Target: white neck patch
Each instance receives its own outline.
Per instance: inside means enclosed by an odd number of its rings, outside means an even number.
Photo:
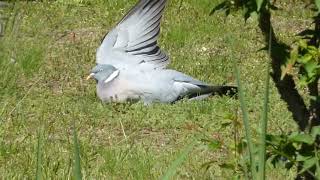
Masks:
[[[118,70],[114,71],[104,82],[105,83],[107,83],[111,81],[117,77],[119,75],[120,71]]]

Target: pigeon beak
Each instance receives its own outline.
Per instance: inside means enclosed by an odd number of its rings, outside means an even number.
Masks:
[[[92,78],[95,74],[96,73],[91,73],[87,76],[86,80],[88,80]]]

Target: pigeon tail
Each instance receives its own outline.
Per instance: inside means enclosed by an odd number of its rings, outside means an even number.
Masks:
[[[191,93],[184,96],[180,96],[176,101],[186,98],[190,100],[201,100],[209,97],[215,95],[222,96],[227,95],[225,96],[236,97],[237,99],[237,94],[238,90],[236,86],[214,86],[198,85],[201,89],[201,91],[195,93]]]

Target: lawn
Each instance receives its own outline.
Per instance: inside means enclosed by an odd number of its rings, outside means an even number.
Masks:
[[[242,118],[238,100],[230,97],[214,97],[201,101],[183,101],[172,104],[154,104],[146,107],[142,103],[132,104],[102,104],[95,94],[95,81],[84,81],[90,70],[95,64],[95,52],[103,37],[137,1],[133,0],[105,0],[71,1],[58,0],[41,2],[34,1],[28,2],[22,1],[0,9],[1,16],[7,18],[5,31],[0,40],[0,179],[30,179],[36,177],[38,140],[40,144],[40,173],[43,179],[72,179],[74,170],[73,122],[75,122],[80,148],[82,172],[85,179],[157,179],[167,172],[169,166],[190,143],[198,142],[178,169],[174,179],[229,179],[236,175],[243,177],[243,171],[238,167],[230,167],[240,159],[235,151],[235,144],[243,135]],[[216,0],[172,0],[167,4],[161,27],[160,46],[169,54],[171,61],[169,67],[188,74],[211,84],[225,84],[236,85],[232,61],[236,61],[240,71],[254,137],[258,134],[257,129],[263,103],[264,81],[268,58],[265,51],[258,51],[264,47],[254,16],[244,23],[241,12],[234,13],[227,17],[220,11],[209,17],[211,9],[220,2]],[[282,41],[289,43],[293,41],[296,33],[310,25],[311,12],[300,3],[289,1],[278,2],[282,10],[274,12],[277,33]],[[289,132],[297,128],[291,116],[273,84],[271,83],[269,122],[268,132],[274,134]],[[294,179],[295,171],[286,171],[280,164],[275,168],[267,164],[267,179]],[[222,146],[217,149],[207,145],[204,140],[219,142]],[[232,37],[232,43],[226,39]]]

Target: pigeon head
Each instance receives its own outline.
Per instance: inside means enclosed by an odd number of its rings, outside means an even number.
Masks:
[[[87,77],[87,81],[88,80],[92,78],[93,78],[99,83],[107,83],[111,81],[116,78],[119,74],[120,71],[113,66],[112,65],[104,64],[98,64],[90,71],[90,75]]]

